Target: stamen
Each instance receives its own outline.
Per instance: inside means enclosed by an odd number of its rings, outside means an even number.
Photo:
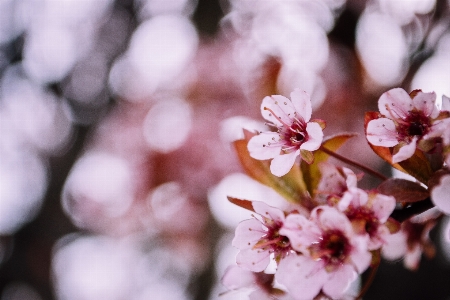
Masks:
[[[280,122],[280,124],[281,122],[284,126],[289,127],[291,126],[287,124],[280,118],[282,117],[277,116],[270,108],[264,107],[264,110],[267,110],[272,113],[272,115],[276,117]]]

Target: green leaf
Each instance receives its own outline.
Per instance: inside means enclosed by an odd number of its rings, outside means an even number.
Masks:
[[[261,183],[272,188],[285,198],[289,202],[301,204],[307,208],[311,208],[310,197],[303,179],[303,177],[298,164],[294,164],[293,168],[285,175],[281,177],[278,177],[272,174],[270,170],[270,160],[257,160],[251,157],[247,148],[247,146],[249,139],[257,134],[244,130],[244,139],[238,140],[233,143],[242,166],[247,175]]]
[[[315,192],[319,183],[321,176],[319,168],[319,164],[328,160],[330,155],[319,149],[314,152],[314,159],[313,164],[301,163],[301,169],[303,173],[304,182],[305,182],[308,190],[311,195]],[[351,138],[357,135],[356,133],[341,133],[324,139],[322,143],[322,147],[334,152],[338,149],[347,141]]]
[[[403,179],[397,178],[390,178],[378,186],[378,191],[382,194],[395,197],[396,201],[399,203],[411,203],[421,201],[429,197],[429,193],[427,189],[415,182]]]

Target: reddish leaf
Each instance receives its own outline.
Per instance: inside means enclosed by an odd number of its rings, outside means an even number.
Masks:
[[[394,196],[398,203],[411,203],[420,201],[425,199],[430,196],[428,190],[419,184],[408,180],[396,178],[390,178],[382,183],[378,188],[378,191],[382,194],[392,196]]]
[[[301,167],[303,173],[303,177],[309,192],[313,194],[317,187],[319,183],[321,175],[319,168],[319,163],[327,161],[330,155],[319,149],[314,152],[314,160],[312,164],[308,164],[302,162]],[[340,148],[343,144],[351,138],[358,134],[352,133],[344,133],[336,135],[325,138],[321,145],[331,151],[335,151]]]
[[[252,201],[246,200],[241,199],[228,196],[227,195],[228,200],[232,203],[238,206],[251,211],[254,212],[255,212],[252,204]]]
[[[287,200],[294,203],[300,203],[307,207],[308,207],[307,203],[310,198],[299,167],[296,163],[289,173],[281,177],[278,177],[272,174],[270,170],[270,160],[257,160],[251,157],[247,148],[248,140],[256,134],[245,130],[244,131],[245,139],[235,141],[234,144],[237,154],[243,168],[248,175],[259,182],[272,188],[280,194]]]

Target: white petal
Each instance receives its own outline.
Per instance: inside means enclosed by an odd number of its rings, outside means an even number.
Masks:
[[[419,245],[415,245],[415,247],[407,252],[404,258],[404,263],[405,267],[411,270],[416,270],[418,267],[422,253],[422,251]]]
[[[262,223],[258,220],[253,218],[251,219],[245,220],[239,223],[235,231],[235,236],[232,241],[232,245],[237,248],[242,250],[245,249],[251,249],[261,238],[265,234]]]
[[[273,220],[278,221],[284,221],[284,214],[280,209],[270,206],[263,202],[259,201],[255,201],[251,203],[256,213],[260,214],[260,215]]]
[[[366,136],[368,141],[373,145],[377,146],[390,147],[394,146],[398,144],[398,138],[395,123],[391,119],[383,118],[372,120],[368,123],[367,128],[367,134]]]
[[[270,169],[273,175],[280,177],[286,174],[290,171],[294,164],[297,156],[299,155],[300,151],[301,150],[297,150],[286,154],[282,154],[275,157],[272,161],[270,167]]]
[[[303,118],[306,123],[310,120],[312,112],[312,108],[310,99],[309,95],[305,92],[299,89],[295,89],[291,94],[291,99],[295,109]]]
[[[417,136],[414,136],[413,140],[408,144],[401,147],[398,152],[394,155],[393,154],[392,161],[393,163],[397,163],[405,160],[413,156],[414,152],[415,154],[417,139],[418,139]]]
[[[291,118],[292,118],[295,111],[289,99],[283,96],[279,95],[274,95],[272,96],[268,96],[263,99],[261,106],[261,112],[263,117],[267,120],[279,126],[284,123],[290,125],[292,122]],[[267,110],[270,109],[271,111]]]
[[[228,267],[225,272],[221,280],[222,284],[226,287],[231,290],[252,285],[255,281],[255,277],[253,273],[247,270],[245,270],[237,266],[233,265]]]
[[[403,118],[407,116],[409,111],[413,109],[413,103],[408,93],[404,90],[400,88],[394,88],[382,94],[378,102],[378,106],[380,113],[386,116],[386,117],[394,119]],[[390,107],[389,108],[393,114],[392,116],[386,107]]]
[[[337,210],[335,207],[323,206],[317,206],[311,213],[311,219],[316,221],[320,224],[320,228],[325,231],[328,230],[341,230],[344,234],[349,235],[353,232],[351,223],[350,222],[346,215]]]
[[[312,244],[318,242],[321,237],[322,232],[315,223],[307,219],[303,216],[298,214],[291,214],[287,216],[282,228],[279,230],[280,234],[288,237],[290,241],[292,247],[296,250],[308,255],[309,253],[308,247]]]
[[[308,134],[308,140],[300,146],[300,149],[311,151],[313,151],[317,150],[320,146],[322,142],[323,138],[323,133],[322,129],[318,123],[314,122],[307,123],[307,125],[306,130]]]
[[[431,198],[433,203],[443,212],[447,214],[450,214],[450,175],[446,175],[441,178],[440,183],[440,184],[434,187],[431,192]]]
[[[383,194],[377,194],[372,200],[372,208],[376,217],[379,219],[380,223],[385,223],[395,208],[396,204],[395,198],[391,196],[381,195]]]
[[[405,232],[401,231],[398,232],[390,235],[386,237],[386,244],[383,246],[382,250],[382,254],[385,259],[390,260],[395,260],[399,259],[405,255],[407,251],[407,237]]]
[[[344,174],[346,175],[346,184],[348,188],[350,188],[355,187],[356,189],[357,183],[357,177],[355,173],[350,169],[343,167],[342,169]]]
[[[419,110],[423,112],[425,116],[428,116],[432,118],[436,118],[439,114],[439,110],[436,105],[435,103],[436,99],[436,95],[434,92],[430,93],[419,92],[412,100],[413,101],[413,105]]]
[[[315,261],[308,257],[303,255],[297,255],[293,254],[282,259],[278,267],[275,277],[277,281],[286,287],[295,300],[309,300],[314,298],[320,291],[327,280],[328,276],[320,261]]]
[[[350,286],[351,283],[357,278],[357,274],[354,270],[350,265],[343,265],[337,270],[329,275],[329,279],[325,283],[323,287],[323,292],[333,299],[340,299]]]
[[[265,251],[258,249],[252,250],[251,248],[246,250],[242,250],[237,254],[236,258],[236,262],[238,266],[242,267],[254,272],[261,272],[268,266],[270,259],[270,255],[269,251]]]
[[[364,272],[369,266],[371,262],[372,256],[368,249],[368,244],[369,240],[367,235],[365,236],[358,235],[358,236],[353,237],[351,241],[352,245],[352,251],[350,255],[350,258],[353,263],[353,265],[358,273]]]
[[[279,154],[281,150],[281,146],[277,142],[279,138],[278,134],[274,132],[265,132],[251,138],[248,143],[247,147],[249,151],[251,157],[260,160],[265,160],[273,158]],[[271,143],[271,145],[268,144]]]

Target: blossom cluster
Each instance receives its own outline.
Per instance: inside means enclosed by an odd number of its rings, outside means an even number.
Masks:
[[[251,177],[273,188],[292,204],[288,210],[270,206],[263,201],[253,201],[228,197],[231,202],[253,212],[253,218],[241,222],[236,229],[232,245],[239,250],[236,259],[237,266],[228,268],[221,282],[230,290],[251,289],[250,299],[348,299],[361,297],[370,282],[365,283],[358,296],[348,290],[359,275],[371,269],[373,276],[382,256],[389,259],[404,257],[405,267],[417,269],[422,251],[430,257],[434,254],[428,233],[443,213],[450,213],[450,201],[447,196],[450,191],[450,101],[446,96],[438,106],[435,94],[416,90],[409,94],[402,89],[396,88],[383,94],[378,101],[379,112],[367,112],[365,118],[365,129],[367,141],[372,150],[393,167],[411,176],[412,180],[390,178],[339,155],[335,151],[354,135],[342,134],[324,138],[325,121],[311,118],[312,112],[309,96],[299,89],[291,93],[291,99],[278,95],[263,98],[261,113],[273,131],[255,133],[245,132],[245,138],[235,142],[235,148],[244,168]],[[368,191],[357,186],[360,176],[350,169],[328,163],[329,156],[361,169],[383,181],[376,187]],[[438,209],[424,217],[422,213],[434,207]],[[405,249],[401,254],[397,249]]]

